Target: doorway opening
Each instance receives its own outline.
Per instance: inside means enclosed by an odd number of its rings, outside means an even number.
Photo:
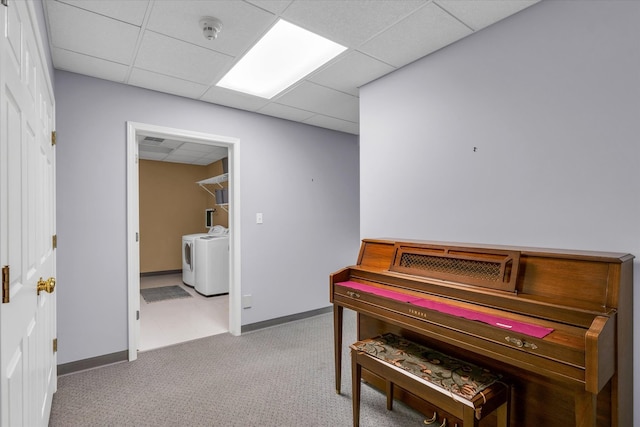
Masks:
[[[140,257],[139,242],[140,238],[139,177],[139,141],[143,138],[156,138],[181,141],[185,143],[226,148],[228,157],[228,217],[229,239],[229,281],[228,308],[229,314],[228,325],[230,334],[241,335],[240,264],[240,147],[238,138],[203,133],[132,122],[127,122],[127,235],[128,257],[128,330],[129,360],[136,360],[140,342]]]

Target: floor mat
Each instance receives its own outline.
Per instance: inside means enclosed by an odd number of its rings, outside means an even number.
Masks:
[[[190,294],[180,286],[175,285],[171,286],[159,287],[153,288],[141,289],[141,294],[143,298],[147,303],[180,298],[192,297],[192,295]]]

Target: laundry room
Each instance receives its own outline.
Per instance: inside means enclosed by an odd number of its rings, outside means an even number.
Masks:
[[[139,167],[140,265],[140,331],[139,350],[143,351],[228,331],[228,293],[229,281],[228,266],[228,176],[226,148],[189,143],[189,148],[201,150],[200,154],[192,154],[200,160],[187,159],[163,161],[149,159],[155,157],[148,152],[149,144],[141,141]],[[198,272],[193,269],[198,260],[201,268]],[[199,285],[194,284],[198,273]],[[172,144],[168,141],[161,144]]]

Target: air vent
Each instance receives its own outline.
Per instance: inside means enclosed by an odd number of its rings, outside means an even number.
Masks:
[[[145,142],[151,143],[155,143],[159,144],[165,141],[166,140],[162,138],[152,137],[147,136],[142,140]]]

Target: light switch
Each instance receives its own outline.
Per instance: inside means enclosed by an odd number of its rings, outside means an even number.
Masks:
[[[262,224],[263,222],[263,214],[261,213],[256,213],[256,223],[258,224]]]

